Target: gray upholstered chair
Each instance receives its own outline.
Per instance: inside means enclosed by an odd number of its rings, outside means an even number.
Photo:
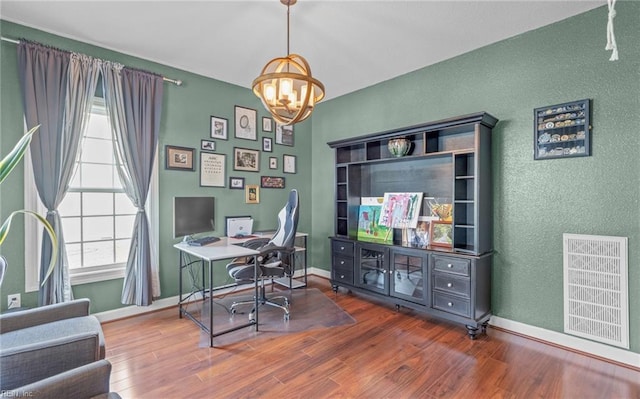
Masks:
[[[284,296],[272,297],[267,297],[265,293],[265,280],[294,275],[295,268],[294,255],[295,249],[294,245],[299,215],[299,200],[297,190],[293,189],[289,194],[287,202],[278,214],[278,228],[270,239],[257,239],[248,241],[243,245],[261,251],[257,258],[257,275],[260,283],[259,298],[259,305],[269,305],[284,309],[284,317],[287,321],[290,315],[288,298]],[[243,257],[235,259],[226,266],[229,275],[238,283],[254,282],[254,272],[256,265],[253,261],[254,257]],[[230,310],[232,314],[236,312],[238,306],[246,304],[255,304],[254,300],[233,303]],[[254,308],[249,315],[251,320],[254,316]]]
[[[14,389],[8,390],[3,389],[0,398],[24,398],[47,399],[74,398],[72,399],[120,399],[119,394],[109,391],[110,380],[111,364],[105,359],[92,362],[87,364]]]
[[[8,313],[0,314],[0,391],[12,390],[60,374],[67,371],[105,358],[105,349],[104,338],[100,323],[96,317],[89,314],[90,301],[86,298],[73,301]]]

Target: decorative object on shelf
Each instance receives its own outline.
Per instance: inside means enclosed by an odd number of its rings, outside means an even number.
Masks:
[[[257,112],[256,110],[235,105],[235,137],[240,139],[253,140],[257,140],[257,127],[256,129]]]
[[[276,188],[281,189],[285,188],[285,178],[283,177],[265,176],[261,176],[261,187],[264,188]]]
[[[549,106],[534,109],[534,160],[585,156],[590,156],[590,99],[581,100]]]
[[[432,221],[430,224],[430,230],[429,234],[430,238],[430,246],[437,246],[451,248],[453,243],[452,234],[452,226],[451,222],[437,221]]]
[[[195,149],[193,148],[165,145],[165,169],[172,170],[195,171],[195,167],[193,159],[194,157]]]
[[[388,233],[390,229],[386,226],[379,224],[379,218],[382,211],[383,197],[363,197],[361,200],[361,204],[359,207],[359,212],[357,236],[358,240],[362,240],[367,241],[371,240],[391,243],[393,238],[391,234]]]
[[[250,149],[234,147],[233,170],[244,171],[259,172],[259,151]]]
[[[399,137],[401,138],[389,139],[388,146],[389,152],[393,155],[397,157],[401,157],[407,155],[411,148],[411,142],[404,137]]]
[[[200,187],[225,187],[226,154],[217,154],[206,152],[200,152]]]
[[[218,139],[227,140],[228,138],[228,121],[227,119],[214,116],[211,116],[210,121],[210,137]]]
[[[379,224],[392,228],[415,228],[418,220],[419,212],[422,201],[423,193],[385,193],[384,198],[382,211],[379,220]]]
[[[420,216],[415,229],[409,229],[409,240],[408,244],[413,247],[422,248],[426,248],[429,246],[430,240],[429,238],[431,221],[433,221],[432,217]]]
[[[287,56],[275,58],[268,62],[262,70],[260,75],[252,82],[253,93],[260,98],[263,104],[277,122],[287,125],[291,125],[304,120],[311,115],[316,103],[320,102],[324,97],[324,85],[318,80],[312,77],[310,66],[304,58],[297,54],[290,54],[289,47],[289,26],[290,6],[295,4],[298,0],[280,0],[281,3],[287,6]]]
[[[439,220],[446,222],[451,222],[453,214],[453,208],[449,198],[437,198],[429,197],[428,200],[429,213],[432,217],[436,217],[438,221]]]
[[[245,202],[248,204],[258,204],[259,202],[259,186],[257,185],[246,185],[245,188]]]
[[[244,183],[245,179],[241,177],[230,177],[229,180],[229,185],[230,189],[244,189]]]

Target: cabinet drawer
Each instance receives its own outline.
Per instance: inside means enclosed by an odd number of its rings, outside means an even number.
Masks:
[[[353,258],[344,257],[340,256],[334,256],[333,259],[333,268],[338,269],[342,269],[351,270],[352,272],[354,263]]]
[[[434,273],[434,288],[440,290],[460,295],[469,298],[470,296],[470,280],[466,278],[462,278],[454,276],[450,274],[444,273]]]
[[[332,268],[332,279],[337,282],[341,282],[353,285],[353,269]]]
[[[354,257],[354,242],[338,241],[332,241],[332,253],[335,255],[339,255],[349,257]]]
[[[448,257],[434,256],[434,270],[466,276],[470,276],[470,261],[467,259],[463,259]]]
[[[433,307],[440,310],[456,314],[467,317],[470,317],[470,300],[438,292],[433,292]]]

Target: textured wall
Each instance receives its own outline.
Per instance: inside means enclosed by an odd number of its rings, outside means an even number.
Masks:
[[[640,353],[640,331],[639,194],[640,172],[639,144],[640,108],[640,3],[618,2],[615,24],[621,61],[608,62],[610,52],[605,52],[607,11],[604,7],[489,46],[319,105],[313,120],[313,161],[314,197],[329,196],[333,191],[333,177],[326,172],[332,168],[333,154],[325,142],[340,138],[360,135],[485,110],[501,120],[493,131],[494,219],[493,311],[497,316],[556,331],[563,330],[562,236],[565,232],[629,237],[631,349]],[[592,157],[533,161],[533,108],[585,98],[593,99]],[[330,263],[328,237],[333,233],[333,221],[328,218],[316,218],[313,231],[313,265],[328,267]],[[332,203],[316,202],[315,215],[333,214]]]

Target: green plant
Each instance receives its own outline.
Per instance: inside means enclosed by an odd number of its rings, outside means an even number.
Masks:
[[[52,272],[56,263],[58,252],[58,242],[57,237],[52,227],[44,217],[34,212],[26,210],[17,210],[12,212],[0,227],[0,246],[9,234],[12,220],[17,214],[22,214],[34,217],[41,222],[44,226],[52,243],[52,255],[48,270],[42,283],[46,281]],[[0,162],[0,185],[21,160],[30,144],[33,136],[41,125],[37,125],[26,133],[10,152]]]

